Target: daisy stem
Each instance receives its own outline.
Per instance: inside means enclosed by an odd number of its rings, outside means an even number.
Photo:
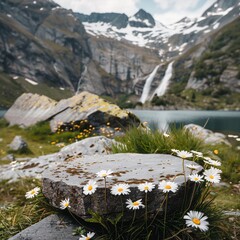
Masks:
[[[165,240],[169,240],[173,238],[177,237],[178,234],[186,230],[188,230],[188,228],[183,228],[185,229],[182,229],[175,234],[170,237],[163,239]]]
[[[166,194],[166,202],[165,206],[164,221],[164,228],[163,235],[163,239],[165,239],[166,225],[166,218],[167,212],[168,198],[168,191]]]
[[[184,183],[185,187],[184,188],[184,196],[183,200],[182,209],[183,211],[184,208],[186,197],[187,184],[186,179],[185,169],[184,162],[184,158],[182,158],[182,166],[184,177]]]
[[[184,159],[182,159],[182,167],[184,176],[185,186],[186,188],[186,176],[185,172]]]
[[[74,219],[80,226],[82,225],[72,213],[68,208],[67,209],[70,214]]]
[[[131,228],[135,220],[136,216],[136,210],[134,210],[133,219],[131,224],[129,228]]]
[[[186,212],[190,209],[193,199],[194,193],[195,195],[196,185],[197,184],[195,181],[193,190],[192,194],[188,208],[184,211],[183,215],[185,215]]]
[[[105,193],[104,197],[105,203],[105,211],[107,214],[107,194],[106,181],[106,177],[104,177]]]
[[[147,217],[148,213],[147,202],[147,193],[146,191],[145,198],[145,214],[146,228],[147,226]]]
[[[163,201],[160,206],[157,212],[153,218],[153,219],[150,224],[149,226],[151,226],[155,220],[161,209],[167,197],[167,194],[164,199],[163,200]]]

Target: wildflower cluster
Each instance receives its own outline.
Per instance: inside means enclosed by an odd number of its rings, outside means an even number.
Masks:
[[[202,175],[194,172],[200,168],[193,160],[190,164],[186,164],[186,167],[190,169],[191,172],[186,179],[195,183],[194,188],[192,192],[192,196],[190,201],[182,216],[182,221],[184,218],[187,228],[196,228],[204,232],[209,229],[209,223],[207,220],[208,218],[203,212],[197,211],[194,207],[191,211],[193,197],[196,187],[203,182],[207,182],[209,186],[214,183],[220,182],[221,176],[220,177],[221,170],[214,167],[221,166],[221,163],[208,157],[204,157],[201,152],[191,151],[191,152],[172,149],[173,153],[182,158],[184,168],[184,160],[187,159],[194,158],[192,159],[201,158],[206,167]],[[138,190],[145,193],[145,202],[141,199],[127,199],[125,203],[126,205],[126,209],[133,210],[134,215],[131,226],[134,222],[137,210],[141,209],[145,209],[145,218],[147,229],[153,223],[163,205],[165,202],[164,227],[163,239],[165,235],[166,218],[168,194],[178,192],[179,186],[176,182],[167,180],[161,180],[157,185],[151,182],[147,182],[141,183],[137,186]],[[149,215],[147,211],[148,198],[148,193],[150,194],[156,187],[165,194],[165,197],[152,220],[150,224],[147,219]],[[129,183],[121,183],[110,186],[110,193],[115,196],[125,196],[131,194],[131,189]],[[111,169],[106,170],[102,170],[96,173],[96,178],[104,179],[105,187],[105,206],[107,206],[107,195],[106,193],[107,179],[113,177],[114,173]],[[97,191],[98,187],[97,180],[90,179],[83,187],[83,195],[92,195]],[[60,209],[67,209],[71,208],[70,198],[66,198],[60,201]],[[40,188],[37,187],[26,193],[26,198],[33,198],[40,192]],[[85,235],[81,235],[80,240],[87,239],[91,239],[95,236],[95,232],[89,232]],[[185,177],[185,171],[183,167],[184,175]],[[185,188],[186,186],[186,180],[185,182]]]
[[[191,181],[198,182],[202,182],[203,180],[203,178],[207,181],[211,183],[219,183],[221,178],[220,173],[223,172],[219,169],[214,167],[219,167],[221,166],[221,162],[217,160],[214,160],[209,157],[207,157],[203,156],[203,153],[192,150],[191,152],[184,151],[180,151],[175,149],[172,149],[172,152],[184,160],[185,159],[193,158],[193,160],[197,159],[195,158],[202,159],[205,164],[205,171],[203,172],[203,176],[202,176],[195,174],[190,174],[187,178]],[[186,167],[190,169],[192,171],[199,169],[199,165],[198,167],[194,162],[190,164],[187,164]],[[206,167],[210,166],[210,168],[209,169]]]

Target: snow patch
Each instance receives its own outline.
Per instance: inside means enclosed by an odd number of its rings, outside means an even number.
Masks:
[[[213,27],[213,29],[217,29],[219,27],[220,23],[216,23]]]
[[[26,81],[33,85],[38,85],[38,83],[30,79],[26,78],[25,79]]]

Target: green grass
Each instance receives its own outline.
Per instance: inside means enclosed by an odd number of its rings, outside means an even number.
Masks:
[[[27,227],[41,220],[54,212],[53,208],[49,206],[45,198],[40,194],[37,199],[30,200],[26,200],[25,193],[30,190],[37,186],[41,186],[40,181],[35,179],[22,179],[13,183],[9,183],[6,181],[0,181],[0,206],[1,204],[0,213],[0,239],[5,240],[21,231]]]
[[[34,157],[47,154],[53,153],[59,151],[59,148],[56,146],[51,144],[52,138],[51,140],[51,135],[50,128],[48,127],[49,123],[46,123],[39,127],[34,127],[32,132],[29,128],[27,129],[23,129],[17,126],[7,127],[1,127],[0,136],[0,138],[4,139],[0,143],[0,158],[5,156],[6,154],[11,152],[8,146],[11,143],[15,136],[20,135],[27,143],[30,151],[27,153],[20,153],[16,152],[13,154],[17,157]],[[1,120],[1,125],[4,125],[4,120]],[[46,128],[48,128],[49,132],[46,132]],[[44,136],[40,134],[44,132]],[[38,128],[38,131],[35,129]],[[0,164],[2,163],[0,160]]]
[[[194,137],[190,132],[185,130],[181,128],[178,129],[174,127],[169,132],[170,137],[164,137],[162,133],[157,130],[152,132],[147,131],[139,128],[133,128],[126,132],[127,133],[123,136],[116,139],[123,144],[118,144],[113,146],[114,153],[145,153],[143,154],[152,153],[157,153],[172,154],[171,149],[185,150],[188,151],[193,150],[202,152],[203,154],[217,160],[220,157],[222,164],[221,168],[223,172],[222,176],[223,180],[229,182],[238,183],[239,179],[240,165],[240,156],[239,152],[234,147],[230,147],[226,145],[213,145],[205,144],[201,139]],[[214,154],[214,150],[218,150],[218,155]]]

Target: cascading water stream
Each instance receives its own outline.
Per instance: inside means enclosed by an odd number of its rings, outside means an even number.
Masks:
[[[155,76],[160,65],[158,65],[158,67],[157,65],[151,74],[150,74],[145,83],[141,97],[139,101],[144,104],[148,98],[151,86],[151,84]]]
[[[171,62],[168,66],[164,76],[159,86],[154,92],[151,98],[153,98],[156,93],[157,95],[158,96],[163,96],[165,93],[169,84],[169,82],[172,76],[173,64],[175,62]]]

